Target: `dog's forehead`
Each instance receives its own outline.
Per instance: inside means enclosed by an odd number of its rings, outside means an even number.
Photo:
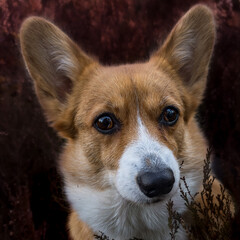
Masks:
[[[151,99],[159,100],[167,97],[178,98],[178,93],[175,82],[171,78],[169,74],[163,70],[155,68],[146,63],[140,64],[134,64],[124,65],[109,67],[104,67],[98,72],[92,82],[91,87],[97,93],[98,97],[102,98],[109,102],[117,102],[121,103],[124,99],[131,100],[138,98],[138,101],[144,100],[146,102],[151,101]]]
[[[78,115],[89,116],[89,122],[93,120],[91,119],[104,112],[112,112],[117,115],[121,115],[122,118],[128,118],[132,115],[136,115],[137,111],[144,112],[148,112],[148,114],[152,115],[160,114],[161,107],[168,105],[176,105],[180,110],[182,106],[180,94],[174,81],[169,74],[161,70],[148,65],[146,62],[142,64],[133,64],[108,67],[101,67],[89,81],[85,89],[78,108]]]

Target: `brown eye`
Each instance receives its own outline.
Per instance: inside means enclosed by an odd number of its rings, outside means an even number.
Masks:
[[[160,123],[170,126],[174,125],[177,121],[179,116],[179,112],[178,109],[172,106],[168,106],[170,107],[166,107],[163,111],[160,118]]]
[[[119,129],[119,123],[116,119],[114,115],[109,113],[104,113],[97,117],[94,123],[94,127],[100,132],[104,134],[110,134]]]
[[[97,127],[102,130],[108,130],[112,128],[113,126],[113,120],[108,116],[102,116],[104,117],[100,117],[96,122]]]

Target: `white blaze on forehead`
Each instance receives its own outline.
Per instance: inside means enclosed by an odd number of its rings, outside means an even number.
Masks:
[[[127,199],[134,202],[142,202],[147,201],[150,199],[142,193],[136,181],[136,177],[140,172],[152,170],[153,171],[162,167],[168,167],[174,172],[175,182],[173,188],[171,192],[175,192],[178,187],[179,180],[180,176],[179,166],[171,150],[152,136],[149,133],[147,129],[144,125],[140,117],[138,115],[138,134],[137,139],[133,140],[126,148],[119,162],[119,168],[117,172],[116,181],[116,185],[117,189],[122,196]]]

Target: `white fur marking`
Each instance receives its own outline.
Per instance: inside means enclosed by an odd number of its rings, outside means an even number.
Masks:
[[[161,168],[163,164],[171,169],[174,173],[175,181],[173,188],[169,194],[168,197],[175,192],[178,188],[180,176],[179,165],[172,152],[167,147],[160,143],[149,134],[146,128],[141,121],[140,117],[138,117],[138,139],[134,141],[127,147],[120,160],[116,180],[116,185],[119,192],[123,197],[131,201],[135,202],[144,203],[149,202],[150,199],[142,193],[136,181],[136,178],[139,172],[147,168],[146,159],[149,159],[152,167]]]

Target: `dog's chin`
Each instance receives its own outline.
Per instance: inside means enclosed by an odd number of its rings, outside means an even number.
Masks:
[[[164,205],[172,198],[177,194],[179,193],[178,190],[178,180],[177,182],[170,192],[167,194],[163,194],[163,195],[150,198],[144,195],[140,190],[136,190],[136,188],[134,191],[128,190],[130,191],[122,191],[127,189],[125,188],[119,189],[117,186],[114,188],[116,195],[117,198],[121,197],[120,198],[127,203],[131,204],[132,205],[139,205],[137,206],[146,205]],[[133,194],[128,194],[131,193]]]
[[[146,205],[150,205],[159,204],[165,202],[167,198],[162,198],[164,197],[159,198],[161,197],[157,197],[153,199],[143,200],[138,202],[138,204]]]
[[[150,198],[143,196],[139,195],[134,197],[134,199],[131,195],[131,198],[129,198],[126,196],[124,196],[118,191],[119,194],[122,198],[123,199],[129,203],[133,205],[139,205],[137,206],[144,205],[157,205],[165,204],[173,197],[174,197],[177,192],[177,189],[174,189],[169,193],[161,196]]]
[[[165,204],[170,198],[167,196],[158,197],[150,198],[143,198],[139,197],[134,200],[131,200],[127,198],[122,196],[122,198],[130,204],[135,205],[139,205],[137,206],[144,205],[148,205]]]
[[[150,198],[146,199],[140,199],[136,202],[139,204],[144,205],[150,205],[161,204],[165,204],[171,197],[171,196],[167,194],[167,195],[159,197]]]

